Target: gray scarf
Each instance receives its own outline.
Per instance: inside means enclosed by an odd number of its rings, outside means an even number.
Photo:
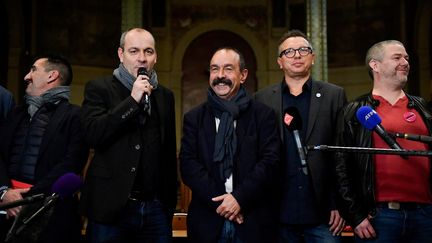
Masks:
[[[62,100],[69,100],[70,98],[70,86],[60,86],[53,88],[45,92],[40,96],[34,96],[26,95],[24,96],[25,102],[28,106],[28,112],[31,118],[34,116],[34,115],[44,104],[49,103],[57,104]]]
[[[113,71],[113,75],[128,89],[131,91],[134,83],[136,79],[136,77],[128,72],[128,70],[124,67],[123,63],[120,63],[118,68]],[[152,69],[149,73],[149,84],[153,86],[153,90],[157,89],[158,83],[157,75],[155,71],[153,70]],[[149,101],[148,107],[144,107],[144,110],[148,112],[150,114],[151,107],[150,100]]]

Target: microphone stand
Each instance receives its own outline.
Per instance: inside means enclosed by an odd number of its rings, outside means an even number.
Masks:
[[[432,157],[432,151],[412,150],[398,149],[376,148],[351,147],[338,146],[320,145],[308,145],[306,150],[315,150],[335,152],[358,153],[381,154],[403,155],[408,156],[423,156]]]
[[[55,203],[58,198],[58,195],[54,194],[51,196],[47,197],[41,207],[40,207],[34,212],[30,215],[26,217],[22,215],[22,210],[21,212],[15,219],[12,225],[7,234],[5,242],[10,242],[10,240],[14,237],[19,235],[29,224],[31,222],[37,217],[39,216],[46,211],[50,209],[53,204]]]
[[[38,194],[19,200],[8,203],[6,203],[0,206],[0,210],[3,210],[20,206],[28,204],[35,202],[40,201],[45,198],[45,195],[43,194]]]

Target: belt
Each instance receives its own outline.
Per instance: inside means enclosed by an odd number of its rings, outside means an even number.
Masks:
[[[154,193],[143,192],[139,191],[131,191],[130,196],[129,194],[129,199],[135,201],[152,201],[156,199],[156,197]]]
[[[377,207],[380,208],[386,208],[396,210],[415,210],[426,206],[430,204],[425,204],[409,202],[395,202],[391,201],[393,202],[381,202],[377,203]]]

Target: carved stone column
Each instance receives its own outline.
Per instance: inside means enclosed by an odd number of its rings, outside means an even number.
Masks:
[[[315,55],[315,63],[312,70],[312,76],[316,79],[328,82],[328,69],[327,46],[327,21],[326,17],[327,13],[327,0],[307,0],[306,3],[307,27],[307,34],[311,41],[314,49]]]
[[[133,27],[142,27],[142,23],[143,23],[142,19],[143,1],[129,0],[122,0],[122,12],[121,10],[122,18],[121,28],[122,32],[123,32]]]

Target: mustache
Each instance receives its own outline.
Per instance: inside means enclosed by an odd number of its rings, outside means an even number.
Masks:
[[[229,86],[233,86],[232,85],[233,82],[229,79],[223,79],[215,78],[212,82],[212,86],[215,86],[222,83],[223,84],[225,84]]]

